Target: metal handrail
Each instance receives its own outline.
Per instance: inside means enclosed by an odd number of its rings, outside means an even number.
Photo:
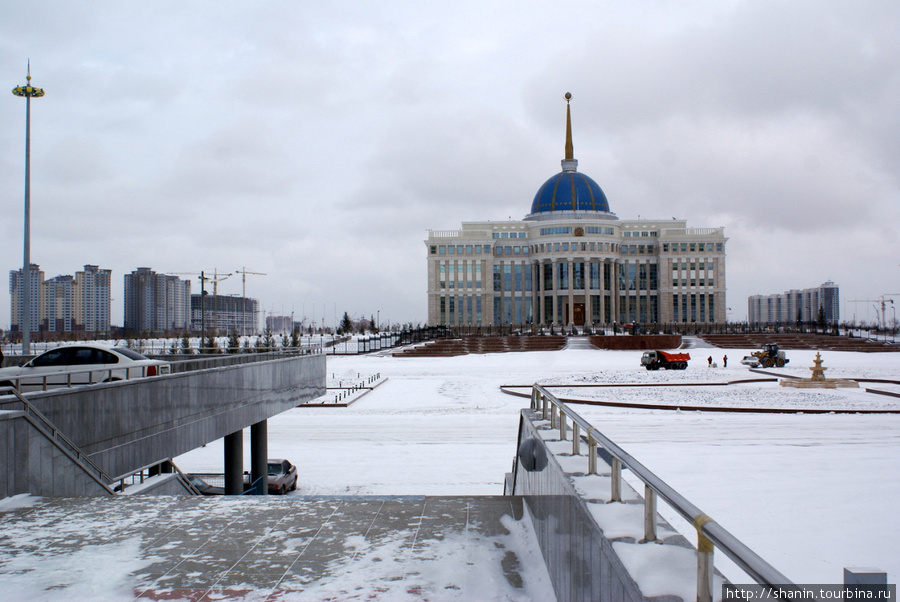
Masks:
[[[217,354],[199,355],[193,358],[176,361],[170,363],[172,373],[180,373],[190,371],[244,364],[283,359],[300,355],[317,355],[322,353],[321,348],[296,348],[260,353]]]
[[[15,387],[0,387],[0,397],[7,392],[17,398],[13,400],[0,400],[0,404],[9,403],[21,403],[27,416],[31,418],[32,424],[44,431],[46,435],[55,441],[62,443],[70,455],[85,468],[93,470],[96,474],[92,475],[95,479],[109,489],[110,485],[114,480],[73,442],[54,426],[52,422],[27,400],[22,395]],[[35,417],[40,424],[36,424]]]
[[[643,542],[658,542],[656,535],[656,496],[663,498],[677,513],[692,524],[697,532],[698,568],[698,602],[708,602],[712,600],[713,578],[713,551],[718,548],[759,584],[773,587],[781,591],[800,591],[791,581],[669,485],[540,385],[534,384],[531,397],[531,410],[541,413],[543,419],[550,421],[551,428],[559,428],[560,440],[567,440],[568,429],[566,418],[572,422],[572,455],[580,455],[580,440],[582,431],[589,447],[588,464],[590,474],[597,474],[597,447],[603,447],[611,456],[611,501],[621,502],[621,472],[623,465],[645,484],[644,504],[645,532]]]
[[[120,367],[86,368],[62,372],[37,375],[23,375],[3,379],[13,384],[14,388],[19,389],[23,380],[32,381],[40,381],[40,391],[46,391],[52,388],[81,386],[111,382],[118,380],[130,380],[147,377],[148,369],[154,367],[159,371],[159,366],[118,366]],[[73,376],[88,374],[87,382],[74,382]],[[64,376],[65,382],[56,382]],[[98,375],[98,381],[94,380],[94,374]],[[124,373],[124,379],[119,377]],[[26,386],[34,386],[30,384]]]

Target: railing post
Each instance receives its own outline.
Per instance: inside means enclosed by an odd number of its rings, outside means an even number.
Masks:
[[[657,542],[656,522],[657,506],[657,499],[656,492],[647,484],[645,484],[644,507],[644,537],[643,542]]]
[[[572,455],[580,455],[580,428],[577,422],[573,421],[572,427],[573,435]]]
[[[697,602],[712,602],[714,563],[714,544],[702,532],[704,525],[713,520],[706,514],[702,514],[694,518],[693,523],[697,531],[697,549],[698,553],[697,560],[698,564],[697,573]]]
[[[597,443],[591,438],[589,430],[588,434],[589,456],[589,475],[597,475]]]
[[[551,404],[550,409],[550,425],[551,429],[557,427],[557,407],[555,404]]]
[[[559,437],[560,441],[565,441],[566,439],[567,432],[566,417],[564,412],[560,408],[559,417]]]
[[[610,502],[621,502],[621,462],[617,457],[613,456],[612,459],[611,484],[611,489]]]

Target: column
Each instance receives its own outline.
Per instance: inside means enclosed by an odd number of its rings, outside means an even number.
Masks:
[[[267,421],[265,420],[251,425],[251,483],[255,483],[261,476],[263,485],[261,489],[258,493],[262,495],[268,495],[267,474],[267,461],[268,457],[267,446]]]
[[[540,263],[535,260],[531,260],[532,280],[532,307],[533,325],[539,326],[543,324],[543,312],[541,308],[542,289],[543,285],[540,275]]]
[[[609,269],[608,264],[608,259],[604,258],[599,264],[599,268],[600,272],[599,277],[599,288],[598,286],[600,307],[599,308],[599,314],[601,318],[601,323],[606,323],[605,318],[606,298],[605,279],[605,275]]]
[[[569,257],[567,261],[568,265],[568,324],[574,324],[574,259]]]
[[[612,270],[611,279],[612,285],[611,304],[611,308],[610,310],[612,322],[617,324],[620,312],[619,309],[620,294],[619,285],[619,273],[620,259],[614,259],[612,263]]]
[[[593,316],[592,309],[592,280],[591,276],[593,267],[593,261],[589,258],[584,260],[584,272],[585,284],[584,288],[585,296],[585,327],[592,327],[592,320]]]
[[[239,495],[243,493],[243,431],[239,430],[224,437],[224,465],[225,495]]]

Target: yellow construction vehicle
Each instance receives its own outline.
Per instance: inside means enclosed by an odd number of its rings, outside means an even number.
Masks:
[[[758,359],[760,367],[770,368],[773,367],[782,367],[791,361],[785,357],[785,352],[779,349],[779,346],[775,343],[766,343],[761,351],[752,352],[751,356]]]

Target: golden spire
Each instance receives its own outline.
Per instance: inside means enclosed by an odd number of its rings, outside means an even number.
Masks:
[[[564,97],[567,103],[567,109],[565,153],[565,157],[562,162],[562,169],[566,172],[572,172],[577,171],[577,161],[574,157],[574,152],[573,148],[570,105],[570,101],[572,97],[571,93],[567,92]]]

